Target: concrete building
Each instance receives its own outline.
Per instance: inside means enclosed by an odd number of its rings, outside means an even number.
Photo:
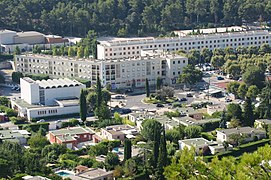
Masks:
[[[0,44],[13,44],[13,38],[16,34],[17,32],[9,30],[0,30]]]
[[[244,137],[244,142],[249,142],[255,140],[256,137],[259,140],[265,138],[266,138],[266,131],[253,128],[249,127],[237,127],[239,128],[224,129],[215,131],[217,132],[217,140],[218,142],[222,142],[226,141],[230,142],[232,141],[231,136],[232,135],[236,134]]]
[[[212,33],[201,34],[197,35],[191,35],[187,32],[179,31],[184,33],[178,37],[166,37],[162,38],[158,37],[128,38],[122,38],[106,37],[98,39],[99,43],[97,46],[98,55],[98,59],[107,59],[126,58],[130,57],[139,56],[142,50],[155,50],[172,51],[183,50],[188,51],[192,49],[200,50],[206,48],[212,50],[216,48],[224,48],[229,46],[235,48],[239,46],[247,47],[252,45],[259,46],[264,43],[271,44],[271,34],[266,30],[248,30],[241,28],[236,32],[225,32],[225,31],[214,33],[210,30],[206,30],[212,32]]]
[[[203,138],[193,138],[191,139],[179,140],[179,147],[182,151],[186,146],[186,148],[191,149],[191,148],[195,148],[195,151],[198,152],[204,148],[206,146],[208,146],[212,144],[215,144],[215,142],[212,142],[207,140]]]
[[[28,44],[32,45],[37,44],[43,44],[45,43],[45,39],[44,34],[34,31],[28,31],[24,32],[18,32],[14,38],[14,44]]]
[[[18,143],[21,145],[25,145],[27,144],[27,140],[30,136],[32,134],[25,130],[0,130],[0,140],[3,141],[17,142]]]
[[[67,148],[73,149],[78,148],[78,144],[84,142],[90,141],[92,140],[92,136],[95,134],[90,128],[76,127],[68,127],[68,128],[51,131],[49,131],[48,137],[48,141],[49,139],[50,143],[64,144],[68,147]]]
[[[39,81],[35,81],[28,77],[20,78],[21,94],[21,98],[19,99],[12,100],[12,107],[17,110],[18,110],[19,116],[28,118],[30,120],[33,118],[40,118],[48,116],[53,116],[79,113],[79,102],[80,90],[86,87],[85,85],[75,80],[71,80],[66,78],[64,79],[52,79]]]
[[[97,76],[100,77],[102,85],[111,84],[112,89],[135,87],[145,87],[145,79],[148,78],[150,85],[155,85],[157,77],[161,77],[164,83],[165,84],[172,85],[176,83],[177,79],[182,72],[183,67],[188,66],[188,59],[185,57],[169,54],[163,54],[156,52],[158,53],[150,53],[151,55],[140,57],[124,59],[112,60],[77,59],[77,58],[60,57],[26,54],[28,55],[18,55],[15,59],[15,70],[27,74],[47,74],[53,77],[66,77],[87,79],[91,81],[92,85],[96,83]]]
[[[112,140],[119,140],[124,141],[125,138],[132,138],[136,135],[138,134],[138,130],[134,127],[129,125],[115,125],[111,126],[107,126],[106,128],[101,128],[101,136],[103,139]]]

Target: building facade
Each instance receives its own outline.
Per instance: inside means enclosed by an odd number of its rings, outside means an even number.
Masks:
[[[98,76],[100,77],[102,85],[111,84],[112,89],[132,87],[144,87],[146,78],[148,78],[150,85],[155,85],[157,77],[161,78],[165,84],[171,85],[176,83],[177,79],[182,72],[183,68],[188,65],[188,58],[170,54],[158,53],[150,56],[148,55],[141,57],[124,59],[112,60],[77,59],[77,58],[60,57],[40,55],[17,55],[15,58],[15,70],[27,74],[46,74],[52,77],[64,77],[88,79],[93,84],[95,84]]]
[[[252,45],[259,46],[264,43],[271,44],[271,34],[266,30],[260,30],[250,31],[242,30],[244,31],[232,32],[222,32],[206,34],[195,35],[191,35],[187,34],[177,37],[167,37],[161,38],[157,37],[131,38],[113,38],[115,37],[107,38],[109,37],[99,39],[99,43],[101,43],[97,45],[97,51],[98,59],[108,59],[125,58],[137,56],[140,56],[142,50],[155,50],[174,51],[183,50],[188,51],[192,49],[200,50],[206,48],[212,50],[216,48],[220,48],[231,47],[236,48],[239,46],[247,47]]]
[[[75,80],[71,80],[66,78],[64,79],[57,79],[49,80],[35,81],[28,77],[20,78],[21,94],[21,98],[13,100],[11,102],[13,109],[17,110],[20,116],[25,117],[30,120],[33,118],[40,118],[49,116],[53,116],[69,114],[74,114],[79,113],[79,102],[80,90],[86,87],[85,85]]]

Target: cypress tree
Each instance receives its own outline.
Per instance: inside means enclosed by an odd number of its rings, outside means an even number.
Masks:
[[[245,125],[252,126],[254,125],[254,117],[252,103],[250,98],[248,97],[247,96],[244,104],[244,108],[243,121],[242,123]]]
[[[86,103],[86,99],[85,94],[83,89],[81,89],[80,96],[80,103],[79,101],[80,105],[80,117],[82,121],[85,121],[86,120],[87,108]]]
[[[221,119],[219,124],[219,128],[225,128],[223,129],[227,128],[226,123],[227,123],[226,114],[225,110],[224,109],[221,115]]]
[[[162,85],[162,81],[160,77],[157,77],[156,84],[156,90],[160,90]]]
[[[145,83],[146,93],[146,97],[149,97],[150,95],[150,91],[148,78],[146,78],[146,83],[145,81],[146,85]]]
[[[102,100],[102,89],[100,80],[99,76],[97,76],[97,80],[96,91],[97,96],[96,103],[96,108],[99,108],[101,106]]]
[[[124,161],[125,161],[131,158],[132,151],[131,147],[132,147],[131,145],[131,141],[129,139],[125,139],[124,144]]]
[[[153,153],[153,167],[156,168],[157,166],[157,164],[159,153],[160,140],[161,134],[161,128],[160,130],[157,126],[157,124],[155,124],[154,133],[154,138]]]
[[[164,167],[168,165],[167,152],[166,145],[165,132],[165,128],[163,125],[163,130],[160,143],[159,150],[158,162],[156,174],[156,178],[159,180],[164,180],[165,178],[163,174],[164,170]]]

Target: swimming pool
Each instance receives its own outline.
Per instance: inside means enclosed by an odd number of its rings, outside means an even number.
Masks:
[[[62,177],[65,177],[71,175],[75,174],[74,173],[70,171],[64,170],[60,170],[54,173]]]

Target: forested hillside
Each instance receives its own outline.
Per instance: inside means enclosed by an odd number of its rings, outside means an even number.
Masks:
[[[0,28],[8,28],[16,30],[35,30],[43,32],[64,35],[85,36],[89,29],[93,29],[103,35],[116,35],[120,36],[131,35],[144,35],[154,33],[158,34],[167,32],[174,29],[196,28],[201,27],[208,27],[226,25],[240,25],[243,20],[248,22],[257,21],[269,21],[271,16],[271,0],[0,0]]]

